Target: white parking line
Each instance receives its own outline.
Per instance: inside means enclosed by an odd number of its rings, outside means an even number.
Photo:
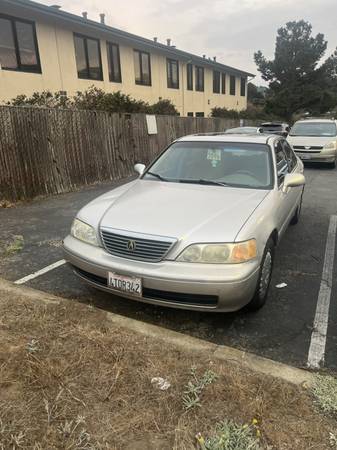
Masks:
[[[337,215],[332,215],[330,220],[327,238],[324,262],[320,287],[311,339],[308,356],[307,366],[310,368],[316,369],[324,364],[325,351],[328,323],[329,313],[333,276],[333,272],[337,224]]]
[[[14,284],[23,284],[31,280],[52,270],[65,264],[67,262],[63,259],[45,267],[42,269],[24,277],[20,279],[15,281]]]

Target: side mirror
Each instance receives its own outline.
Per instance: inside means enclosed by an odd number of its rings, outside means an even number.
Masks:
[[[134,165],[134,170],[140,175],[142,175],[144,171],[146,166],[144,164],[138,163]]]
[[[283,192],[287,192],[289,188],[294,187],[302,186],[305,185],[305,179],[304,175],[298,173],[294,173],[292,174],[286,174],[284,179],[283,188]]]

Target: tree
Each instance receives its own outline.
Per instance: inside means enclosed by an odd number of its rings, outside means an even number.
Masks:
[[[248,83],[247,95],[247,99],[249,103],[256,104],[264,104],[265,102],[265,97],[262,92],[259,91],[257,86],[251,82]]]
[[[327,45],[324,35],[320,33],[313,37],[311,23],[301,20],[289,22],[278,30],[277,34],[274,60],[267,60],[260,51],[255,53],[254,58],[263,79],[269,83],[269,91],[266,103],[266,111],[275,113],[289,120],[294,112],[305,109],[313,113],[324,113],[337,104],[337,52],[330,56],[323,64],[319,64],[326,51]]]

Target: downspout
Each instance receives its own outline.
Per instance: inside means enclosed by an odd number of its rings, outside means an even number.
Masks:
[[[54,31],[56,46],[57,54],[57,58],[59,69],[59,74],[61,85],[61,91],[65,91],[64,87],[64,83],[61,66],[59,48],[58,37],[56,29],[56,24],[54,27]],[[68,91],[67,94],[68,96]]]
[[[186,76],[187,74],[187,64],[192,63],[192,60],[190,59],[183,63],[182,70],[182,98],[183,110],[183,114],[184,118],[186,116],[185,103],[185,87],[187,90],[187,85],[185,85],[184,74],[184,68],[186,68]]]

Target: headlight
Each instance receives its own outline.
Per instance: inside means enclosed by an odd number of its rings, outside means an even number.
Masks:
[[[336,143],[337,145],[336,141],[333,141],[329,143],[324,146],[323,149],[328,150],[332,150],[336,149]]]
[[[72,224],[71,229],[71,235],[80,240],[93,245],[98,246],[98,243],[96,233],[94,228],[78,219],[75,219]]]
[[[256,239],[252,239],[244,242],[229,244],[193,244],[188,247],[178,256],[177,261],[199,263],[228,264],[232,264],[245,262],[255,258],[257,255]]]

